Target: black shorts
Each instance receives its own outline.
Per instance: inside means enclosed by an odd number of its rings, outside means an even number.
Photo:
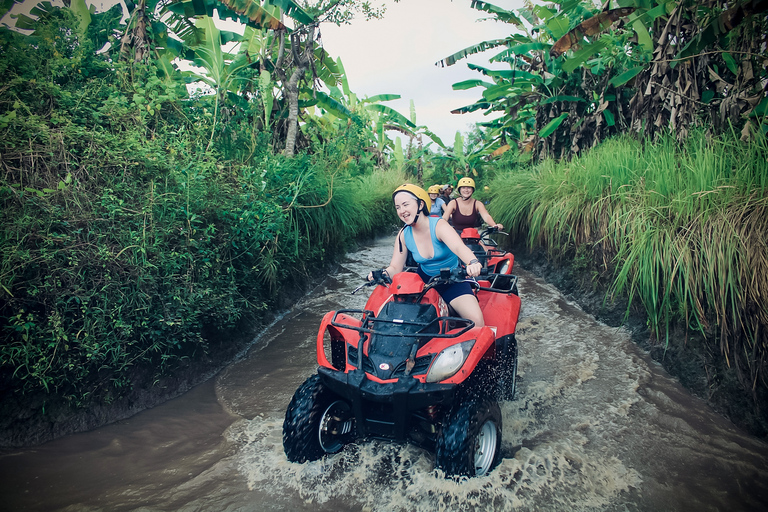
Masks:
[[[472,287],[470,283],[466,281],[456,283],[449,283],[436,285],[434,288],[446,302],[450,304],[451,301],[463,295],[474,295]],[[431,277],[424,272],[420,265],[416,271],[425,283],[430,281]]]

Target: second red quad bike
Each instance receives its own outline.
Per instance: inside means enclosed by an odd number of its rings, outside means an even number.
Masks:
[[[434,452],[436,465],[448,476],[483,476],[499,462],[502,430],[499,400],[511,400],[515,395],[518,351],[515,334],[521,303],[517,293],[517,277],[509,274],[487,274],[478,280],[475,289],[486,325],[478,328],[472,321],[450,315],[448,306],[433,288],[437,285],[466,279],[462,269],[444,270],[427,284],[414,272],[398,272],[391,281],[382,271],[375,271],[372,284],[376,286],[364,309],[331,311],[323,318],[317,338],[318,371],[297,388],[287,409],[283,426],[283,446],[288,459],[294,462],[304,462],[340,451],[346,444],[359,439],[374,438],[413,443]]]
[[[500,248],[497,243],[490,235],[498,233],[506,235],[506,233],[500,231],[495,227],[489,227],[480,232],[475,228],[467,228],[463,229],[460,235],[465,244],[471,249],[479,260],[488,271],[488,272],[502,274],[511,274],[514,262],[514,255]]]

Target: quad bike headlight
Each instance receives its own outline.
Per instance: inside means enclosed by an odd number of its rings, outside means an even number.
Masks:
[[[468,340],[448,347],[441,351],[435,359],[426,376],[426,382],[430,383],[439,382],[452,376],[459,371],[469,355],[476,340]]]

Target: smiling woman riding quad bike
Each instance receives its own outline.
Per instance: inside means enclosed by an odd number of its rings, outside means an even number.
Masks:
[[[499,230],[503,229],[503,225],[496,223],[490,215],[482,202],[478,201],[472,197],[475,190],[475,181],[471,178],[466,177],[459,180],[457,185],[459,197],[452,200],[445,206],[443,217],[446,221],[450,221],[456,231],[460,233],[464,228],[474,228],[480,224],[480,218],[489,226],[498,228]]]
[[[297,389],[288,407],[283,426],[283,446],[289,461],[302,462],[340,451],[344,445],[357,439],[380,438],[399,442],[408,441],[434,451],[436,466],[449,475],[481,476],[487,474],[499,460],[502,428],[498,399],[513,399],[517,366],[517,347],[514,333],[520,309],[520,298],[511,291],[517,282],[516,276],[494,274],[467,281],[468,275],[476,275],[482,270],[467,247],[447,235],[449,249],[456,246],[469,268],[441,268],[431,275],[421,262],[423,276],[416,272],[400,272],[404,259],[400,245],[430,254],[427,240],[434,241],[435,230],[406,237],[404,232],[422,219],[429,221],[422,208],[429,205],[414,185],[398,189],[393,197],[406,228],[397,236],[391,267],[370,273],[368,285],[376,285],[363,310],[334,310],[324,316],[317,337],[318,372]],[[453,287],[470,290],[457,305],[465,311],[453,317],[438,289],[451,297]],[[490,280],[501,276],[501,284],[492,285]],[[467,312],[479,318],[479,322],[467,317]],[[432,246],[432,257],[440,251]]]

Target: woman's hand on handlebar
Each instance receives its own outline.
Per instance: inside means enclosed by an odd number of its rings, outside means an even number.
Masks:
[[[466,269],[467,275],[471,277],[475,277],[479,276],[483,268],[482,264],[478,262],[467,264]]]
[[[381,269],[377,269],[370,272],[369,273],[366,278],[368,282],[383,280],[387,282],[392,282],[388,271],[385,267]]]

